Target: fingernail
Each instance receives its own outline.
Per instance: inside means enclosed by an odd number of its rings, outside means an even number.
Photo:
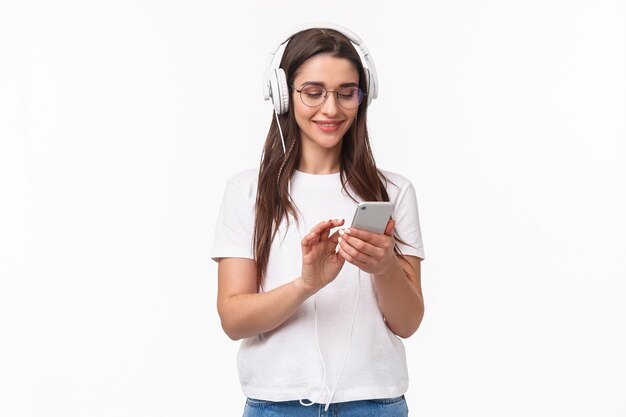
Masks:
[[[345,229],[345,233],[350,234],[351,234],[351,229],[347,228],[349,229]]]
[[[340,243],[342,242],[342,238],[340,236],[338,239],[339,244]]]
[[[339,231],[338,231],[341,237],[344,233],[344,230],[343,229],[339,229]]]

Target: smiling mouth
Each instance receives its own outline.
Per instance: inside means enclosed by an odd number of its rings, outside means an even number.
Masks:
[[[328,133],[336,131],[340,126],[343,122],[344,121],[315,121],[316,126],[321,130],[326,133]]]

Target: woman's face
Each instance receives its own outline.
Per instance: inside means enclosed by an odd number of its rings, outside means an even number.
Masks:
[[[353,64],[347,59],[334,57],[327,54],[320,54],[314,56],[303,63],[298,70],[293,82],[293,103],[295,118],[300,130],[303,150],[314,148],[323,148],[329,150],[335,148],[340,149],[342,138],[352,124],[356,117],[358,107],[348,110],[338,104],[336,93],[329,93],[324,103],[316,107],[309,107],[302,102],[300,95],[296,90],[300,90],[308,84],[322,85],[326,90],[339,91],[342,87],[351,86],[358,87],[359,75]]]

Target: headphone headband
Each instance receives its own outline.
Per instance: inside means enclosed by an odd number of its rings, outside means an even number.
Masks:
[[[368,89],[367,94],[368,104],[378,96],[378,80],[376,71],[373,60],[368,50],[359,37],[354,33],[345,27],[331,23],[325,22],[315,22],[304,24],[292,29],[284,34],[280,39],[276,46],[271,50],[263,77],[263,95],[265,100],[275,99],[272,95],[272,88],[270,80],[270,74],[272,71],[272,66],[276,54],[282,45],[286,43],[296,34],[305,30],[317,28],[324,29],[333,29],[345,35],[362,53],[362,61],[366,74],[369,78],[366,82]]]
[[[283,34],[279,41],[273,49],[271,53],[273,55],[277,52],[280,47],[296,34],[303,31],[311,29],[333,29],[345,35],[353,43],[359,46],[362,44],[361,39],[353,32],[342,26],[326,22],[314,22],[310,23],[307,23],[293,28]]]

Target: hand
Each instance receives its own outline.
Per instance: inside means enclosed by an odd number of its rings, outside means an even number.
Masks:
[[[355,228],[350,228],[340,231],[339,246],[340,247],[339,254],[344,259],[362,270],[371,274],[384,274],[398,261],[394,251],[395,241],[393,237],[394,220],[389,220],[386,228],[383,234],[378,234]]]
[[[338,231],[330,235],[330,229],[343,225],[344,219],[340,220],[329,220],[318,224],[310,230],[312,231],[302,239],[302,273],[301,278],[306,291],[312,294],[318,291],[329,283],[335,279],[344,264],[345,260],[335,252],[339,237]]]

